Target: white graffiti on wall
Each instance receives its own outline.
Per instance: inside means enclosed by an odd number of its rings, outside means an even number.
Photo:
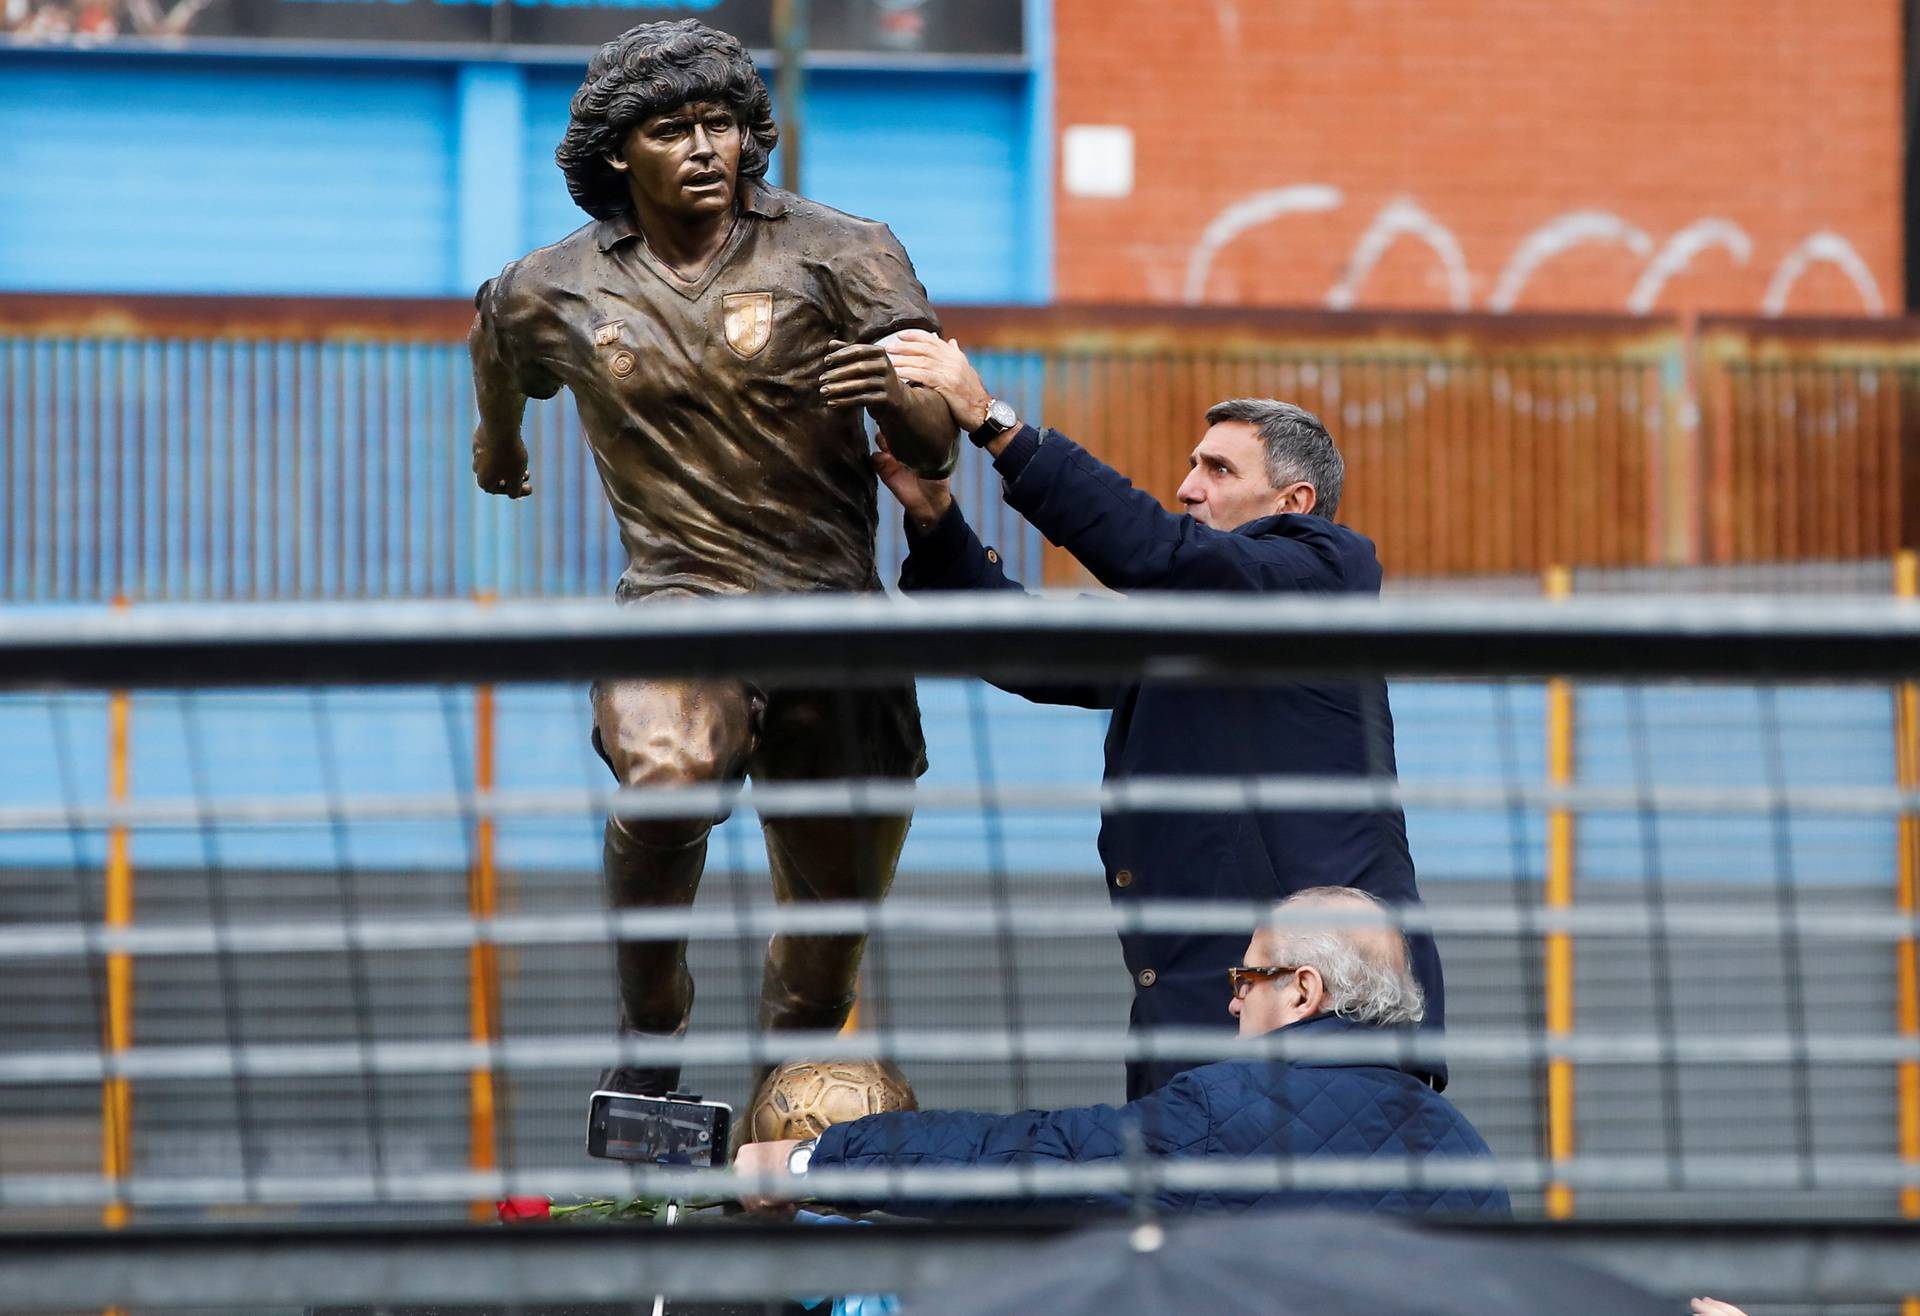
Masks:
[[[1714,245],[1724,248],[1737,265],[1745,267],[1752,258],[1752,243],[1747,234],[1735,224],[1721,219],[1707,218],[1695,222],[1672,236],[1646,268],[1627,300],[1627,309],[1637,315],[1651,312],[1668,281],[1688,267],[1696,256]]]
[[[1239,47],[1241,39],[1240,14],[1235,0],[1215,0],[1215,16],[1223,45],[1229,50],[1235,50]]]
[[[1599,242],[1619,243],[1643,260],[1654,254],[1652,237],[1608,211],[1580,210],[1565,214],[1531,232],[1519,245],[1497,281],[1488,302],[1488,309],[1498,312],[1511,311],[1536,270],[1557,255],[1582,245]]]
[[[1808,236],[1778,267],[1763,299],[1763,312],[1771,317],[1782,314],[1793,287],[1813,263],[1826,262],[1835,265],[1852,281],[1863,302],[1872,313],[1882,313],[1884,306],[1878,286],[1871,273],[1852,245],[1839,235],[1827,230]]]
[[[1583,208],[1556,216],[1523,237],[1499,275],[1485,305],[1493,312],[1511,312],[1539,269],[1566,251],[1591,242],[1620,245],[1647,264],[1627,297],[1626,308],[1637,315],[1651,312],[1667,284],[1707,250],[1721,249],[1740,267],[1751,263],[1753,241],[1737,224],[1723,218],[1702,218],[1675,232],[1657,247],[1651,234],[1611,212]],[[1456,310],[1472,309],[1471,271],[1458,238],[1412,198],[1402,196],[1384,206],[1357,241],[1338,280],[1324,297],[1326,306],[1350,310],[1376,265],[1402,236],[1416,237],[1431,249],[1443,275],[1448,306]],[[1335,212],[1345,204],[1341,190],[1327,184],[1298,184],[1259,192],[1228,205],[1210,222],[1189,254],[1182,291],[1188,304],[1202,303],[1213,266],[1223,250],[1241,236],[1291,214]],[[1777,265],[1761,303],[1764,315],[1783,315],[1797,281],[1816,263],[1834,264],[1851,281],[1868,313],[1883,314],[1886,304],[1873,274],[1852,244],[1839,234],[1822,229],[1803,240]]]
[[[1189,259],[1184,297],[1189,304],[1202,301],[1207,276],[1219,251],[1241,234],[1289,214],[1333,211],[1344,205],[1344,196],[1338,188],[1317,184],[1304,184],[1264,191],[1227,206],[1208,224]]]
[[[1462,249],[1452,233],[1434,219],[1411,198],[1401,197],[1390,202],[1382,209],[1356,245],[1340,281],[1329,292],[1325,302],[1334,309],[1349,309],[1355,304],[1360,287],[1396,239],[1403,234],[1420,238],[1434,251],[1445,276],[1449,306],[1461,312],[1471,308],[1470,272]]]

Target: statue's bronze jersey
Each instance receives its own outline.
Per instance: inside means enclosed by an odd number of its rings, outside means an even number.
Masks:
[[[512,264],[478,291],[479,324],[472,345],[476,372],[495,372],[530,397],[550,398],[563,386],[571,390],[628,555],[618,594],[626,599],[668,589],[705,593],[873,589],[876,488],[860,409],[829,410],[818,389],[829,340],[872,341],[900,329],[940,329],[907,255],[887,228],[761,184],[744,182],[740,217],[725,248],[698,281],[684,281],[651,254],[630,216],[598,221]]]

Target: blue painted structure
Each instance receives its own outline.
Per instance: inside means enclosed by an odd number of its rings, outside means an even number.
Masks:
[[[552,159],[581,70],[572,64],[276,57],[262,58],[13,50],[0,52],[0,289],[37,291],[464,296],[513,256],[563,236],[583,222]],[[809,73],[805,191],[830,204],[892,225],[937,301],[1040,302],[1050,294],[1044,83],[1031,65],[897,70],[832,66]]]

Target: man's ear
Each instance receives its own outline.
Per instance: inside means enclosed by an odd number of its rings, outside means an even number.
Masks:
[[[1312,484],[1297,480],[1278,491],[1275,501],[1275,513],[1309,514],[1317,505],[1317,492]]]
[[[1307,1017],[1323,1012],[1327,1007],[1328,994],[1324,979],[1317,968],[1307,964],[1298,969],[1293,977],[1294,985],[1302,998],[1301,1004]]]
[[[607,152],[603,154],[603,159],[607,165],[615,171],[623,174],[629,171],[627,162],[612,152]]]

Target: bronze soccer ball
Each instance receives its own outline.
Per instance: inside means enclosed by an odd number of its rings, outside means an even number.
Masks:
[[[879,1113],[918,1110],[918,1103],[911,1087],[899,1069],[889,1061],[859,1060],[851,1061],[793,1061],[782,1064],[770,1072],[753,1101],[741,1131],[743,1142],[763,1142],[816,1137],[832,1125]]]

